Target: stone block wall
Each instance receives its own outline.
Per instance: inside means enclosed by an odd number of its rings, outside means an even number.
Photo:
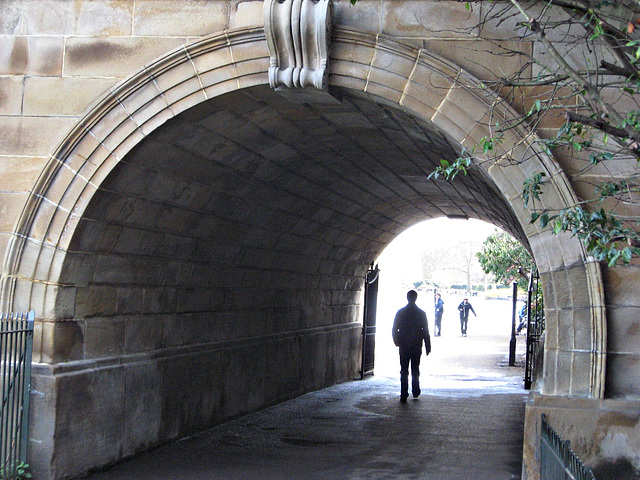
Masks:
[[[22,262],[21,275],[43,279],[58,276],[57,284],[16,281],[14,294],[17,310],[33,300],[40,306],[35,340],[30,463],[37,478],[68,478],[218,422],[356,376],[360,367],[360,301],[364,263],[335,256],[330,264],[324,261],[339,244],[303,243],[300,238],[264,228],[266,208],[260,205],[219,204],[223,193],[216,190],[216,176],[228,174],[192,154],[187,168],[181,152],[151,151],[158,143],[149,142],[139,156],[146,161],[122,163],[123,175],[113,172],[81,222],[68,251],[48,247]],[[0,154],[1,255],[3,259],[29,194],[59,144],[82,116],[124,79],[165,54],[199,37],[228,29],[262,25],[262,2],[178,2],[114,1],[3,2],[0,8]],[[52,226],[38,225],[30,243],[46,242]],[[278,219],[290,227],[303,226],[305,211],[294,217]],[[104,141],[93,157],[113,149],[112,139]],[[323,282],[314,274],[320,269],[333,277]],[[50,199],[64,197],[65,188],[48,193]],[[255,221],[244,224],[248,211]],[[180,83],[171,93],[180,96]],[[279,244],[280,254],[269,251]]]
[[[0,303],[4,309],[37,309],[33,410],[34,466],[40,478],[66,478],[215,422],[355,376],[359,367],[361,287],[365,268],[394,236],[417,220],[461,212],[499,224],[530,245],[543,274],[549,322],[542,393],[551,397],[606,397],[628,416],[640,394],[638,334],[638,265],[604,270],[603,280],[574,241],[558,239],[526,223],[519,195],[522,176],[533,171],[530,164],[513,171],[494,165],[479,182],[430,192],[420,180],[429,168],[405,158],[434,163],[463,145],[470,147],[486,133],[477,123],[485,113],[476,94],[459,86],[490,79],[493,73],[518,71],[520,64],[493,53],[496,44],[536,52],[535,44],[513,42],[513,25],[488,23],[477,29],[477,13],[458,1],[364,0],[353,8],[348,0],[334,1],[333,20],[339,39],[332,47],[331,85],[365,94],[348,98],[357,112],[324,105],[318,117],[307,115],[307,108],[253,88],[250,95],[223,95],[267,82],[268,55],[262,37],[262,0],[6,0],[0,3],[0,258],[4,259]],[[590,196],[588,183],[612,172],[595,170],[585,177],[580,159],[559,157],[544,163],[560,186],[549,194],[554,205],[563,203],[565,195]],[[211,34],[218,34],[209,54],[189,57],[188,47]],[[153,80],[130,96],[118,86],[153,70]],[[621,435],[632,446],[636,431],[617,427],[611,416],[602,415],[609,436]],[[589,453],[615,444],[586,433]],[[38,202],[39,214],[25,237],[21,229]],[[514,108],[525,112],[536,90],[514,102]],[[549,405],[543,402],[526,413],[529,425]],[[299,128],[322,133],[304,141],[294,140]],[[638,164],[620,163],[616,175],[629,174]],[[583,411],[600,412],[610,408],[595,400]],[[73,151],[61,168],[53,152]],[[23,241],[25,246],[19,265],[9,261]],[[550,119],[539,132],[548,136],[559,119]],[[241,40],[230,39],[240,28],[252,33]],[[86,417],[115,419],[91,424],[76,416]],[[90,110],[107,102],[120,108]],[[79,121],[88,133],[79,140]]]
[[[640,405],[639,401],[582,399],[532,394],[528,401],[525,427],[524,462],[523,479],[540,480],[539,468],[541,416],[544,414],[548,423],[570,447],[584,465],[592,469],[598,479],[611,480],[622,478],[633,478],[633,471],[640,462],[638,457],[640,438]]]
[[[33,374],[32,413],[30,437],[33,441],[29,459],[31,470],[38,478],[70,478],[173,439],[185,437],[211,425],[353,377],[360,367],[359,347],[361,329],[344,326],[261,336],[229,342],[220,341],[180,348],[167,347],[136,355],[125,355],[111,361],[105,358],[50,366],[45,364],[36,365]]]

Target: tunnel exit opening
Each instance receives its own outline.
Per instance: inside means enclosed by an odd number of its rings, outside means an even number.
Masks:
[[[491,277],[483,272],[475,255],[490,234],[501,231],[491,224],[477,220],[455,220],[440,218],[423,222],[408,229],[391,242],[378,259],[380,271],[376,326],[375,375],[396,378],[399,372],[398,351],[390,337],[395,312],[406,304],[406,292],[414,288],[418,293],[417,305],[426,312],[431,336],[432,352],[428,357],[422,356],[421,375],[425,393],[431,388],[455,390],[495,388],[499,390],[524,391],[523,372],[526,343],[524,332],[516,337],[516,361],[514,366],[508,366],[513,307],[513,292],[511,288],[496,284]],[[463,337],[457,307],[467,296],[476,314],[470,313],[467,335]],[[445,306],[441,323],[440,336],[436,336],[434,304],[436,292],[440,294]],[[518,290],[518,310],[526,298],[526,291]]]

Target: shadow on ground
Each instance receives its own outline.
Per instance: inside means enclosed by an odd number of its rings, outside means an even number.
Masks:
[[[507,366],[508,338],[495,336],[473,337],[439,337],[434,339],[434,353],[422,361],[422,395],[403,404],[399,402],[399,381],[396,377],[397,359],[388,358],[374,376],[318,391],[219,426],[186,439],[163,446],[87,478],[94,480],[222,479],[227,480],[377,479],[456,480],[467,478],[478,480],[518,480],[521,474],[522,436],[526,393],[522,387],[522,368]],[[518,364],[522,362],[523,338],[518,338]]]

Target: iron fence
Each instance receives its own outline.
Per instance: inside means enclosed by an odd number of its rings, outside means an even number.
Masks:
[[[527,309],[527,328],[526,347],[524,383],[525,389],[530,389],[533,383],[536,366],[539,363],[540,343],[545,327],[545,318],[543,301],[539,275],[537,269],[533,269],[530,276],[528,288]]]
[[[27,461],[28,425],[32,349],[33,343],[34,311],[28,313],[16,314],[0,314],[0,381],[2,385],[2,406],[0,410],[0,477],[4,480],[18,479],[19,471]]]
[[[596,480],[592,470],[584,465],[578,457],[571,449],[568,441],[563,441],[559,435],[553,430],[547,422],[544,413],[541,420],[540,466],[540,476],[541,480]]]

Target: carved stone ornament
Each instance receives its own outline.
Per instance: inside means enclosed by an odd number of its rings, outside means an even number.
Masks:
[[[271,87],[305,88],[312,87],[322,90],[327,89],[327,64],[329,56],[330,23],[331,21],[330,0],[264,0],[264,12],[265,30],[270,56],[269,78]]]

